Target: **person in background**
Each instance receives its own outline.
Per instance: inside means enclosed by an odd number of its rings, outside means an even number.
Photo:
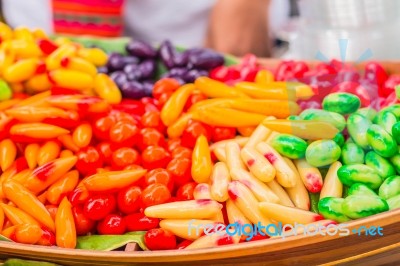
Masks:
[[[32,28],[39,27],[50,33],[85,34],[110,37],[120,36],[122,32],[122,24],[124,24],[124,35],[155,43],[168,39],[184,47],[194,47],[205,46],[223,52],[240,56],[250,52],[258,56],[270,56],[273,36],[273,27],[289,15],[288,1],[274,0],[196,0],[189,1],[182,0],[119,0],[3,0],[2,10],[7,23],[14,27],[24,25]]]

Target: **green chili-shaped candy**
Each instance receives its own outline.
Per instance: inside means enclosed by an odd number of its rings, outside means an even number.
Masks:
[[[298,116],[304,120],[309,120],[325,122],[329,123],[336,127],[339,131],[342,131],[346,126],[346,121],[344,117],[341,114],[324,110],[316,109],[306,109]]]
[[[3,80],[0,80],[0,101],[8,100],[12,98],[12,91],[8,84]]]
[[[341,154],[341,148],[332,140],[318,140],[313,142],[307,147],[306,152],[306,159],[309,164],[315,167],[319,167],[326,166],[338,160]]]
[[[389,210],[388,204],[385,200],[378,197],[357,195],[352,195],[345,198],[342,207],[343,213],[348,217],[352,219],[356,219],[365,217],[379,213]]]
[[[384,199],[388,199],[394,197],[398,195],[400,195],[400,176],[390,176],[383,182],[379,189],[379,196]]]
[[[396,117],[392,112],[386,111],[380,111],[376,117],[375,121],[373,121],[384,129],[389,133],[392,134],[392,129],[393,125],[397,122],[397,118]]]
[[[286,118],[289,120],[302,120],[299,116],[295,115],[291,115]]]
[[[395,168],[393,166],[387,159],[379,155],[375,152],[371,151],[366,154],[365,159],[365,164],[375,169],[382,178],[385,179],[388,177],[396,174]]]
[[[310,193],[309,191],[310,203],[310,210],[315,213],[319,213],[318,206],[319,199],[320,195],[319,193]]]
[[[364,158],[365,154],[363,149],[356,144],[354,143],[346,143],[342,148],[341,159],[343,164],[346,165],[356,164],[360,164],[364,163]]]
[[[392,164],[394,167],[398,175],[399,173],[400,175],[400,154],[396,154],[396,155],[392,157],[389,159]]]
[[[387,202],[389,206],[389,209],[392,210],[399,208],[400,208],[400,195],[397,195],[397,196],[387,199]]]
[[[98,235],[82,236],[77,238],[77,244],[76,248],[81,249],[91,250],[110,251],[121,247],[129,243],[134,242],[138,244],[143,250],[148,250],[144,242],[144,238],[145,232],[141,231],[136,232],[132,232],[122,235]]]
[[[341,147],[345,144],[345,139],[342,133],[337,133],[339,134],[336,134],[334,138],[332,140],[336,142],[340,148]]]
[[[356,95],[348,93],[342,93],[338,92],[340,93],[332,93],[326,96],[323,100],[322,105],[323,109],[328,111],[335,112],[341,114],[350,114],[355,112],[361,106],[361,102],[359,98]]]
[[[292,159],[300,159],[305,157],[305,153],[308,145],[307,142],[300,138],[289,134],[280,134],[276,136],[271,140],[271,146],[275,149],[282,155]]]
[[[367,118],[359,114],[355,113],[349,116],[347,121],[347,125],[348,133],[355,143],[364,149],[370,149],[369,145],[366,133],[367,133],[368,128],[372,125],[372,122]]]
[[[330,219],[336,221],[340,223],[345,222],[351,220],[343,213],[342,206],[344,200],[343,198],[327,197],[325,197],[319,201],[318,206],[319,213],[326,219]]]
[[[376,193],[367,186],[363,184],[359,183],[355,183],[350,187],[348,192],[348,196],[354,195],[369,196],[378,196]]]
[[[365,107],[357,110],[356,113],[361,115],[367,118],[371,121],[374,121],[376,116],[377,116],[377,111],[375,109],[367,107]]]
[[[394,139],[396,140],[397,144],[400,144],[400,122],[396,122],[392,127],[391,133]]]
[[[345,185],[349,187],[356,183],[361,183],[367,186],[372,189],[377,189],[382,184],[383,180],[375,169],[369,166],[361,164],[356,164],[352,165],[347,165],[341,166],[338,170],[338,176],[341,182]]]
[[[378,125],[373,124],[368,128],[367,133],[367,139],[369,144],[377,154],[381,155],[383,157],[388,158],[394,156],[397,152],[398,154],[398,149],[397,144],[393,137],[380,126]]]
[[[400,119],[400,104],[393,104],[393,105],[386,107],[380,111],[388,111],[393,113],[397,118],[398,119]]]

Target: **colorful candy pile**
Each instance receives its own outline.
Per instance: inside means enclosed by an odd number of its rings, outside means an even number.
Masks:
[[[101,50],[97,48],[84,48],[77,44],[73,43],[66,39],[60,38],[53,42],[42,31],[38,30],[32,32],[25,27],[17,28],[13,31],[5,25],[1,23],[0,28],[0,36],[2,41],[0,49],[0,56],[1,60],[0,70],[2,76],[16,94],[24,92],[31,94],[43,92],[51,89],[53,94],[73,93],[74,92],[89,95],[98,95],[106,98],[112,103],[118,103],[121,99],[121,94],[115,85],[109,84],[113,82],[107,76],[97,73],[96,67],[104,65],[107,61],[107,55]],[[11,93],[3,86],[1,99],[5,100],[11,97]]]
[[[153,88],[155,77],[160,74],[158,67],[166,68],[166,70],[161,76],[177,79],[181,84],[194,82],[195,79],[201,76],[208,76],[209,70],[224,64],[224,56],[211,50],[198,48],[194,49],[190,49],[183,52],[178,52],[170,41],[164,41],[157,50],[147,43],[136,40],[132,40],[126,45],[125,49],[128,55],[125,56],[119,53],[112,53],[109,58],[106,66],[100,69],[101,72],[108,73],[118,86],[122,92],[124,98],[139,99],[143,97],[150,96]]]
[[[201,224],[259,224],[294,223],[326,225],[359,218],[400,207],[400,156],[398,150],[400,142],[400,105],[392,104],[378,112],[368,106],[359,90],[323,94],[318,79],[334,70],[336,77],[341,77],[342,69],[326,66],[311,70],[303,63],[283,62],[274,73],[258,65],[254,56],[247,56],[240,65],[232,67],[221,66],[224,59],[212,51],[194,50],[178,54],[167,41],[157,50],[143,42],[131,41],[126,48],[129,55],[113,54],[108,56],[99,48],[84,48],[65,39],[50,40],[40,32],[22,28],[13,30],[1,24],[0,73],[4,80],[0,85],[0,207],[0,229],[3,236],[20,243],[103,250],[111,250],[135,241],[143,249],[157,250],[181,248],[203,248],[248,241],[245,236],[222,234],[205,235]],[[377,77],[380,88],[394,86],[396,82],[381,76],[383,70],[375,66],[375,74],[368,65],[365,78]],[[157,55],[170,71],[153,85],[147,82],[155,77],[155,59]],[[252,240],[266,239],[270,236],[260,233],[253,236]],[[393,94],[387,90],[383,95]]]
[[[368,216],[400,207],[400,181],[399,154],[397,146],[399,138],[398,126],[399,105],[394,105],[377,113],[373,109],[367,108],[359,109],[361,102],[357,96],[346,93],[334,93],[324,98],[323,103],[324,110],[310,109],[303,111],[295,120],[265,119],[249,137],[223,141],[212,144],[210,148],[220,161],[213,165],[208,154],[207,142],[203,136],[199,137],[193,152],[192,176],[198,184],[193,193],[194,201],[167,203],[146,208],[145,213],[148,217],[164,219],[160,222],[160,227],[182,238],[193,241],[186,248],[201,248],[217,246],[228,243],[236,243],[241,240],[237,235],[223,234],[204,235],[205,226],[195,226],[219,223],[233,224],[237,222],[243,225],[260,223],[266,225],[281,223],[292,225],[296,223],[322,225],[343,222]],[[347,126],[349,138],[344,137],[342,133]],[[315,205],[317,213],[310,211],[311,205]],[[197,153],[203,155],[201,160],[195,157]],[[325,176],[321,173],[328,168]],[[344,115],[348,115],[347,124]],[[224,220],[224,211],[228,219]]]

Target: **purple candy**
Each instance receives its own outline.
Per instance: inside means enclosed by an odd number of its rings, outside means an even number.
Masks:
[[[124,55],[123,60],[125,64],[125,65],[130,64],[137,64],[139,63],[139,59],[137,57],[133,56],[125,56]]]
[[[140,83],[136,81],[130,81],[126,83],[120,88],[123,97],[133,99],[139,99],[144,97],[147,96],[147,93],[144,86]]]
[[[165,66],[169,69],[174,67],[174,65],[175,49],[169,40],[165,40],[167,41],[162,42],[159,48],[158,52],[161,59]]]
[[[146,96],[151,96],[152,94],[153,89],[154,85],[154,82],[150,80],[146,80],[142,82],[143,88],[144,86],[144,90],[146,94]]]
[[[187,66],[187,65],[189,61],[189,53],[185,52],[181,53],[176,52],[174,58],[173,57],[174,66],[177,67],[183,67]]]
[[[142,58],[152,58],[156,57],[157,53],[157,51],[149,44],[145,42],[138,40],[131,40],[126,46],[126,51],[131,55],[136,56]]]
[[[108,69],[112,71],[121,70],[125,65],[124,58],[123,60],[123,55],[116,53],[112,53],[109,57],[107,64]]]
[[[224,64],[224,57],[218,53],[207,49],[200,53],[195,52],[191,53],[189,57],[189,61],[191,64],[193,68],[205,69],[208,70],[220,66]]]
[[[110,76],[111,79],[116,83],[119,88],[121,88],[123,84],[125,84],[128,80],[126,73],[125,73],[122,71],[114,71]]]
[[[198,77],[204,76],[208,76],[208,71],[202,70],[193,69],[193,70],[188,71],[183,77],[186,82],[191,83],[195,81]]]
[[[107,67],[105,66],[101,66],[103,67],[98,67],[97,69],[98,73],[102,73],[107,74],[109,71]]]
[[[145,79],[150,78],[155,74],[156,68],[156,64],[154,60],[148,59],[149,60],[144,60],[138,67],[138,69],[141,73],[141,78]]]

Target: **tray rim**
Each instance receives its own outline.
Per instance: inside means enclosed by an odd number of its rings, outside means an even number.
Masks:
[[[393,224],[400,224],[400,208],[365,218],[352,221],[347,223],[350,233],[347,237],[338,235],[322,237],[318,234],[313,236],[306,236],[302,235],[294,236],[284,239],[277,238],[237,244],[212,248],[194,250],[180,251],[175,250],[159,251],[143,251],[137,252],[111,251],[96,251],[90,250],[68,249],[56,247],[47,247],[7,242],[0,242],[0,254],[9,254],[25,256],[29,253],[29,257],[42,257],[44,254],[50,258],[56,255],[58,259],[76,257],[85,258],[85,260],[94,259],[99,262],[109,262],[115,260],[119,262],[138,262],[136,263],[149,262],[158,263],[165,262],[176,262],[223,259],[264,254],[298,247],[307,244],[324,243],[339,238],[345,238],[354,234],[351,229],[361,226],[379,226],[384,227]]]

